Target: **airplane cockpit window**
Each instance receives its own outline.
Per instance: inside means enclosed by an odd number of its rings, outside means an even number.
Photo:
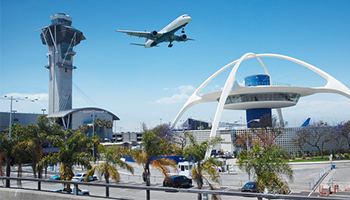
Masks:
[[[188,17],[188,15],[184,15],[181,17],[185,18],[183,17]]]

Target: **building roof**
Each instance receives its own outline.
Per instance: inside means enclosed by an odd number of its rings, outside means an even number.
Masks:
[[[52,118],[60,118],[65,117],[69,115],[77,112],[86,111],[91,111],[96,110],[94,111],[104,112],[111,115],[113,118],[113,120],[119,120],[121,119],[114,114],[104,109],[93,107],[87,107],[85,108],[79,108],[67,110],[56,112],[48,115],[47,117]]]

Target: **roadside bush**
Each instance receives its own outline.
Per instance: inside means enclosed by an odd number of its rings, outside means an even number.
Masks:
[[[344,153],[344,158],[349,159],[350,157],[350,155],[348,153]]]

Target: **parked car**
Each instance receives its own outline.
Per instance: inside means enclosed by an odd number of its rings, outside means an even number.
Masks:
[[[60,173],[59,173],[54,176],[50,177],[51,180],[61,180],[60,175]],[[74,177],[74,174],[73,175]]]
[[[256,182],[248,182],[242,187],[241,192],[250,192],[259,193],[259,189]]]
[[[49,178],[49,179],[54,180],[60,180],[60,174],[59,173],[57,174],[56,175]]]
[[[175,175],[173,176],[168,177],[170,178],[165,178],[163,182],[163,186],[174,187],[191,187],[192,185],[192,179],[185,177],[187,176],[179,175]]]
[[[59,188],[61,189],[51,190],[51,192],[65,193],[69,193],[67,191],[67,188]],[[89,195],[89,191],[87,190],[82,190],[78,188],[78,195]],[[71,194],[74,194],[75,192],[75,188],[71,188]]]
[[[85,181],[86,173],[80,173],[76,175],[72,178],[72,181],[76,181],[83,182]],[[93,181],[97,180],[97,176],[95,175],[93,176],[89,176],[88,182],[89,181]]]

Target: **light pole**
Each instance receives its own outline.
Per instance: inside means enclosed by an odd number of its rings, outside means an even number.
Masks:
[[[43,113],[44,116],[46,110],[47,109],[43,108],[41,110]]]
[[[247,135],[247,155],[248,157],[249,145],[249,136],[248,138],[249,135],[248,134],[249,130],[246,131]],[[260,122],[260,119],[253,119],[247,122],[247,127],[248,129],[248,124],[254,121],[256,122]],[[250,183],[250,173],[248,170],[248,179]]]
[[[94,138],[95,134],[94,126],[95,120],[95,112],[93,109],[93,138],[96,139]],[[95,143],[93,140],[93,157],[95,160]]]
[[[3,99],[11,100],[10,101],[10,110],[9,125],[9,137],[11,140],[12,128],[12,111],[13,113],[12,107],[12,103],[14,99],[17,102],[21,100],[28,100],[32,102],[39,100],[37,99],[31,100],[27,98],[29,97],[21,98],[14,98],[13,96],[9,96],[5,95]]]

